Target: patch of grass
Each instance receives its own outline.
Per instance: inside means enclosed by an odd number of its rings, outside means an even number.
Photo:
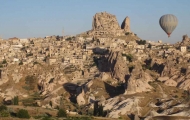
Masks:
[[[37,106],[37,105],[34,99],[30,98],[22,100],[23,105],[26,106]]]
[[[94,118],[87,116],[79,116],[81,117],[77,116],[79,117],[69,117],[65,119],[68,120],[92,120]]]
[[[10,114],[7,110],[3,110],[1,111],[0,112],[0,117],[9,117],[10,115]]]
[[[7,110],[7,107],[5,105],[1,105],[0,107],[0,111]]]

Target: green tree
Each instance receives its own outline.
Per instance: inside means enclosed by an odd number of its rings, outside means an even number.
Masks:
[[[150,44],[149,43],[148,48],[151,48],[152,45]]]
[[[67,114],[65,110],[63,109],[59,109],[58,113],[57,114],[58,117],[67,117]]]
[[[98,116],[102,116],[102,118],[104,114],[103,107],[101,104],[98,108]]]
[[[137,43],[137,44],[141,45],[145,45],[146,44],[146,40],[140,40],[136,41]]]
[[[94,116],[102,116],[103,118],[104,114],[103,107],[102,105],[98,105],[98,102],[94,102]]]
[[[31,115],[29,115],[27,110],[23,109],[20,109],[17,114],[17,117],[20,118],[28,118],[29,120],[30,116]]]
[[[98,102],[94,102],[94,116],[97,116],[98,114]]]
[[[65,39],[65,40],[69,41],[72,40],[72,37],[69,37]]]
[[[2,63],[3,64],[7,64],[7,62],[5,58]]]
[[[13,103],[14,105],[18,105],[19,100],[18,96],[15,96],[13,99]]]
[[[122,54],[122,56],[125,56],[128,61],[131,62],[132,62],[133,58],[134,57],[130,54]]]

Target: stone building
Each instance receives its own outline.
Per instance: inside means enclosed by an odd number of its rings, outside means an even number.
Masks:
[[[187,48],[186,46],[180,46],[180,51],[182,52],[186,52]]]

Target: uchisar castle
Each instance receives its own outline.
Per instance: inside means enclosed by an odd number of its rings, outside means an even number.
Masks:
[[[187,35],[182,36],[182,40],[175,44],[164,43],[160,40],[157,42],[140,38],[135,33],[130,30],[130,20],[127,16],[119,26],[116,16],[105,12],[100,13],[96,13],[92,19],[92,29],[75,36],[47,36],[43,38],[33,38],[21,39],[16,37],[5,40],[0,39],[0,98],[2,110],[0,110],[0,116],[6,115],[14,118],[13,113],[17,117],[19,111],[23,109],[30,115],[31,119],[36,119],[36,116],[42,118],[46,116],[50,116],[54,119],[61,116],[66,118],[71,117],[78,119],[85,116],[88,119],[94,119],[101,120],[106,119],[110,120],[115,119],[134,120],[138,120],[142,119],[147,120],[180,120],[190,119],[190,111],[189,107],[190,93],[190,55],[189,50],[190,40]],[[7,108],[2,107],[4,104]]]

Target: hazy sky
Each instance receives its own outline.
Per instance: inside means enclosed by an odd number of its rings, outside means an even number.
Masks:
[[[95,13],[105,11],[112,14],[115,14],[120,25],[127,15],[130,17],[131,26],[131,30],[143,39],[156,41],[161,40],[164,42],[168,42],[173,43],[177,41],[181,41],[182,35],[187,34],[190,36],[190,0],[0,0],[0,36],[4,38],[17,37],[21,38],[36,37],[43,37],[51,35],[62,35],[62,30],[64,27],[65,35],[74,35],[92,29],[92,18]],[[159,27],[159,18],[165,14],[173,14],[177,17],[179,22],[177,27],[174,31],[169,39],[163,30]]]

